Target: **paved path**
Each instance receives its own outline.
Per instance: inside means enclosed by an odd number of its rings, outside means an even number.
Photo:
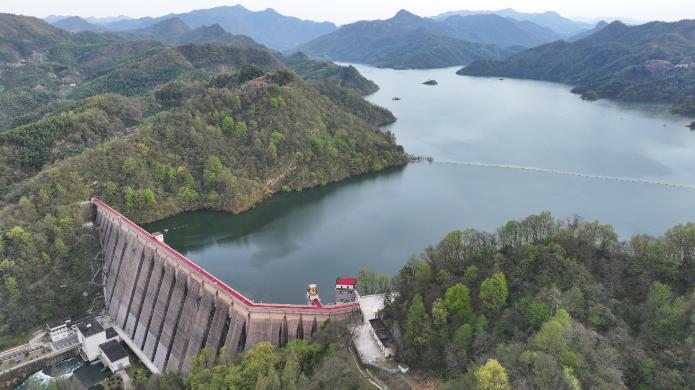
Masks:
[[[121,370],[116,373],[116,375],[120,376],[123,382],[123,386],[124,390],[130,390],[132,387],[131,379],[125,370]]]
[[[366,296],[360,296],[358,300],[362,314],[363,323],[353,326],[351,330],[358,355],[362,363],[366,364],[370,361],[384,361],[385,355],[378,346],[371,332],[371,326],[368,320],[376,318],[378,311],[382,310],[384,306],[384,295],[368,295]]]

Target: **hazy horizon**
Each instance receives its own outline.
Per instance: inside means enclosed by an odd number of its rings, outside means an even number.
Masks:
[[[695,5],[685,0],[664,0],[658,3],[637,4],[627,0],[619,0],[611,2],[592,0],[577,2],[541,0],[532,2],[515,0],[509,1],[488,1],[476,0],[470,1],[442,0],[435,2],[412,0],[397,1],[393,0],[374,1],[362,0],[345,1],[295,0],[291,2],[279,0],[242,0],[233,2],[214,0],[196,0],[188,2],[174,3],[163,0],[155,0],[144,3],[131,0],[123,0],[117,3],[80,0],[70,0],[62,1],[58,4],[48,4],[44,1],[26,0],[7,0],[0,11],[44,18],[51,15],[90,17],[113,17],[123,15],[135,18],[150,16],[157,17],[173,13],[185,13],[193,10],[235,5],[239,4],[252,11],[260,11],[271,8],[282,14],[308,20],[332,22],[338,24],[345,24],[360,20],[383,19],[391,17],[402,8],[421,16],[433,16],[444,12],[462,10],[485,11],[512,8],[520,12],[536,12],[554,11],[565,17],[581,20],[597,20],[605,18],[620,18],[644,21],[659,20],[670,21],[695,18]]]

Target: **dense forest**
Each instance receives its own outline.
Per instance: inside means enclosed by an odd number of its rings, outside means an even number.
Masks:
[[[391,134],[379,131],[377,126],[396,120],[389,111],[366,102],[360,95],[377,89],[353,68],[296,56],[288,59],[259,45],[207,43],[172,46],[155,41],[126,40],[109,34],[59,32],[51,44],[41,43],[45,34],[51,35],[56,29],[37,19],[8,15],[0,15],[11,27],[2,43],[8,58],[0,64],[12,77],[4,77],[0,98],[14,102],[14,106],[3,106],[0,135],[0,348],[22,339],[27,331],[49,319],[71,315],[75,317],[100,307],[98,284],[91,283],[95,272],[93,261],[98,252],[98,233],[88,223],[93,217],[86,201],[96,195],[139,223],[149,222],[187,210],[212,209],[241,213],[276,193],[323,185],[352,176],[404,164],[408,158]],[[31,96],[25,102],[14,98],[24,92]]]
[[[695,224],[677,225],[658,237],[640,235],[621,242],[611,226],[579,219],[555,220],[548,212],[518,221],[510,221],[493,233],[471,230],[451,232],[437,245],[426,248],[421,256],[410,259],[393,280],[393,286],[399,293],[394,302],[386,307],[382,315],[391,326],[398,343],[399,358],[417,368],[446,380],[445,389],[620,389],[691,389],[695,387],[695,297],[692,287],[695,268]]]
[[[594,34],[574,42],[558,41],[521,52],[502,61],[477,61],[458,71],[462,75],[511,77],[544,80],[568,83],[577,87],[572,91],[581,94],[584,99],[612,98],[629,101],[671,104],[676,112],[695,117],[695,23],[691,19],[677,22],[653,22],[637,26],[629,26],[617,21],[610,24]]]

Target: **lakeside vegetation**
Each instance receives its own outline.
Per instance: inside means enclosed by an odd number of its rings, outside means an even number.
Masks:
[[[530,389],[534,388],[571,389],[587,388],[604,389],[686,389],[695,387],[695,363],[692,352],[695,341],[695,296],[692,289],[695,266],[695,224],[676,225],[658,237],[638,235],[621,242],[611,226],[579,219],[555,220],[548,212],[517,221],[511,221],[493,233],[471,230],[451,232],[438,244],[425,249],[422,255],[409,260],[392,282],[399,295],[381,314],[391,327],[397,342],[398,357],[416,369],[448,380],[445,389]]]

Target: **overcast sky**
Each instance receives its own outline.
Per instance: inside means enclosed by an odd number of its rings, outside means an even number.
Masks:
[[[42,17],[49,15],[112,16],[122,14],[134,17],[149,16],[160,16],[172,12],[177,13],[224,5],[241,4],[252,10],[272,8],[283,14],[319,21],[327,20],[340,24],[366,19],[382,19],[390,17],[402,7],[421,16],[431,16],[445,11],[466,9],[483,10],[510,8],[526,12],[537,12],[552,10],[569,17],[622,17],[640,20],[677,20],[695,17],[695,0],[494,0],[237,0],[228,1],[218,0],[191,0],[185,1],[155,0],[0,0],[0,11]]]

